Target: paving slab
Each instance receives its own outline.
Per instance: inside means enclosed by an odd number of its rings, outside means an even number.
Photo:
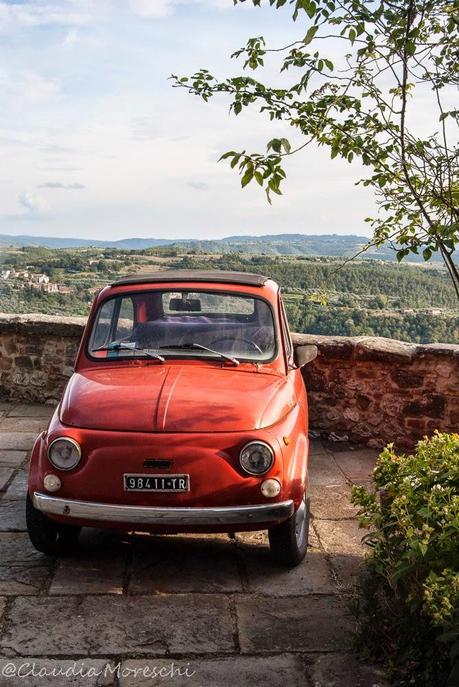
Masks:
[[[30,542],[28,535],[24,533],[5,532],[0,534],[0,560],[2,565],[32,565],[30,566],[49,565],[52,559],[35,550]]]
[[[265,548],[268,552],[269,548],[269,544],[268,535],[267,531],[251,531],[247,532],[239,532],[235,533],[235,540],[239,546],[246,547],[250,549],[257,548]]]
[[[247,592],[273,596],[293,596],[301,594],[317,593],[328,594],[335,591],[330,575],[329,569],[324,554],[316,551],[309,551],[301,564],[290,570],[275,564],[272,560],[268,550],[250,550],[246,549],[243,553]]]
[[[18,597],[14,599],[9,614],[9,621],[0,641],[0,651],[14,651],[21,655],[26,653],[36,656],[64,656],[68,654],[70,640],[72,652],[79,655],[163,655],[167,653],[195,654],[200,653],[230,653],[235,650],[229,600],[220,595],[201,594],[185,595],[173,595],[128,597],[124,596],[48,597]]]
[[[35,437],[41,432],[46,429],[49,421],[45,418],[41,419],[13,417],[2,417],[0,420],[0,432],[15,432],[34,433]]]
[[[34,432],[33,433],[12,431],[0,431],[0,449],[4,450],[27,451],[31,450],[38,434]],[[0,455],[0,461],[1,459],[1,453]]]
[[[0,594],[7,596],[10,595],[35,595],[44,590],[50,575],[50,568],[43,566],[29,567],[31,566],[8,566],[0,565]]]
[[[7,417],[34,418],[51,418],[55,410],[55,406],[47,404],[19,404],[11,407],[10,405],[7,411]]]
[[[237,656],[229,658],[178,660],[134,660],[124,661],[121,666],[119,681],[120,687],[159,687],[165,684],[175,687],[202,687],[207,684],[211,687],[252,687],[259,685],[265,687],[279,687],[280,680],[289,687],[305,687],[305,671],[301,658],[288,654],[275,656],[262,657],[250,656]]]
[[[14,468],[4,467],[0,467],[0,492],[4,491],[6,488],[6,486],[11,478],[14,472]]]
[[[25,501],[19,500],[14,500],[0,499],[0,532],[15,531],[26,531],[25,508]]]
[[[321,444],[311,442],[309,460],[309,481],[310,485],[320,485],[324,484],[331,485],[341,485],[345,483],[345,478],[342,472],[337,465],[332,455],[328,452],[324,450]]]
[[[122,550],[117,556],[109,553],[94,554],[82,554],[59,560],[49,591],[50,595],[81,594],[123,594],[124,573],[126,562]]]
[[[343,484],[339,486],[332,486],[325,484],[311,484],[309,493],[311,501],[311,511],[314,519],[324,519],[337,520],[355,518],[359,509],[351,504],[351,488],[348,484]]]
[[[102,659],[87,659],[75,661],[71,660],[49,660],[31,658],[14,658],[10,659],[0,659],[0,687],[111,687],[114,683],[113,670],[113,664]]]
[[[15,468],[20,467],[25,460],[27,456],[27,451],[21,450],[0,450],[0,467],[10,466]]]
[[[342,451],[333,452],[333,456],[338,466],[344,473],[347,479],[354,481],[371,480],[372,474],[379,452],[369,448],[350,451]]]
[[[58,560],[56,570],[49,591],[50,595],[81,594],[122,594],[127,555],[131,548],[130,537],[114,531],[90,528],[83,528],[79,537],[78,544],[70,556],[63,557]]]
[[[308,673],[313,687],[387,687],[387,683],[381,670],[378,670],[373,666],[360,662],[352,654],[324,654],[308,660]]]
[[[5,493],[4,496],[5,499],[21,499],[25,501],[28,485],[28,471],[25,469],[19,469],[13,479]]]
[[[296,652],[341,651],[349,647],[353,625],[342,603],[334,596],[322,596],[307,595],[294,597],[279,597],[274,600],[266,597],[239,597],[237,601],[237,610],[240,644],[242,653]]]
[[[354,587],[363,569],[364,563],[364,558],[367,548],[361,542],[362,537],[366,534],[367,530],[359,528],[357,521],[353,520],[336,521],[316,520],[314,525],[322,545],[329,556],[331,564],[337,573],[341,587],[345,589]]]
[[[129,592],[147,594],[155,593],[216,592],[226,592],[243,591],[238,568],[239,553],[234,544],[228,538],[178,537],[153,537],[143,543],[136,543],[129,585]]]
[[[362,543],[362,538],[369,531],[359,527],[358,520],[345,520],[337,522],[333,521],[319,520],[314,522],[314,527],[321,543],[327,553],[348,553],[360,556],[364,555],[366,548]]]

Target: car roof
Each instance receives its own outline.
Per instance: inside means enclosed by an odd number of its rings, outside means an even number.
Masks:
[[[223,283],[255,286],[262,287],[269,279],[269,277],[258,274],[247,272],[226,271],[220,270],[198,270],[188,269],[176,270],[172,269],[143,274],[135,274],[122,277],[112,282],[111,286],[116,286],[132,284],[178,282],[204,282]]]

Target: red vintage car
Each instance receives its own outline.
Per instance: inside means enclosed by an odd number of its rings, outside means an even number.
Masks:
[[[307,549],[309,521],[308,475],[308,406],[301,368],[318,354],[315,346],[293,348],[279,286],[273,280],[257,274],[217,271],[169,270],[119,279],[97,294],[83,335],[72,376],[46,431],[37,438],[31,457],[27,501],[27,524],[31,542],[40,551],[54,556],[75,546],[82,526],[162,533],[268,530],[271,551],[278,561],[291,567],[302,561]]]

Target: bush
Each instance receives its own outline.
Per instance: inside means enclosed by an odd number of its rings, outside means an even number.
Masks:
[[[362,583],[361,594],[354,607],[359,624],[357,644],[364,653],[387,661],[394,684],[421,687],[452,687],[459,683],[459,434],[436,433],[432,438],[419,442],[413,455],[397,455],[390,444],[380,455],[373,477],[376,493],[361,487],[354,487],[352,501],[360,507],[361,525],[371,530],[364,540],[372,549],[368,559],[369,571]]]

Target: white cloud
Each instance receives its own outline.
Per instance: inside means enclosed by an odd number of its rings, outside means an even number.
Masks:
[[[162,17],[168,15],[172,10],[175,3],[171,0],[130,0],[131,9],[140,16],[149,18]]]
[[[170,14],[181,6],[188,5],[200,5],[207,6],[211,8],[230,9],[234,6],[231,0],[129,0],[129,4],[133,12],[143,17],[154,18],[162,17]]]
[[[199,191],[205,191],[209,189],[210,188],[209,184],[205,182],[193,181],[189,181],[187,184],[189,187]]]
[[[30,191],[26,191],[19,195],[19,202],[22,208],[28,212],[33,214],[40,213],[46,209],[46,204],[40,196],[34,192]]]
[[[86,188],[85,184],[77,183],[71,183],[67,184],[60,182],[47,182],[38,185],[38,188],[50,189],[71,190],[82,190]]]
[[[24,4],[13,4],[0,2],[0,28],[6,28],[10,25],[18,24],[25,27],[53,25],[84,25],[88,23],[91,15],[86,11],[79,11],[78,5],[74,8],[72,7],[73,3],[64,4],[60,3],[52,3],[32,2]]]
[[[71,28],[67,33],[65,37],[62,42],[63,47],[71,48],[75,46],[78,41],[80,36],[80,32],[78,28]]]
[[[24,70],[17,72],[12,72],[0,71],[0,90],[8,97],[12,96],[33,101],[45,100],[59,91],[59,87],[56,80],[47,78],[31,70]]]

